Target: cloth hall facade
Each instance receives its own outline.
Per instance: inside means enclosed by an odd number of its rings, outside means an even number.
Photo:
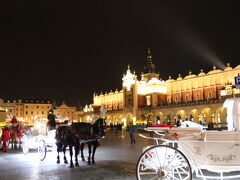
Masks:
[[[236,88],[234,81],[234,77],[238,76],[240,72],[240,65],[234,68],[228,63],[225,69],[222,70],[218,69],[214,65],[212,70],[206,73],[202,69],[198,74],[194,74],[190,71],[186,77],[183,77],[179,74],[177,79],[170,78],[167,80],[161,80],[160,75],[155,72],[155,67],[152,60],[150,49],[148,49],[146,71],[141,76],[140,81],[134,72],[132,72],[129,66],[125,74],[122,79],[122,90],[101,94],[93,94],[93,104],[85,107],[84,112],[81,118],[81,121],[91,121],[92,115],[98,115],[97,109],[103,105],[107,110],[106,118],[108,124],[112,123],[113,124],[122,123],[125,127],[130,123],[152,123],[150,124],[162,123],[175,124],[177,119],[188,120],[192,120],[198,123],[201,121],[212,122],[216,124],[226,124],[226,110],[222,107],[224,100],[228,97],[235,97],[240,96],[240,90]]]

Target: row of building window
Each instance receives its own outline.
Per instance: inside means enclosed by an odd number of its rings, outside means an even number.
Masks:
[[[189,101],[192,99],[189,98],[189,94],[186,94],[185,97],[184,101]],[[209,91],[208,94],[208,98],[213,98],[212,91]],[[197,93],[196,100],[200,100],[201,98],[200,93]],[[177,95],[175,98],[175,102],[179,102],[179,98]],[[168,96],[167,100],[170,104],[171,100]]]
[[[26,111],[25,113],[27,116],[28,112],[28,111]],[[44,115],[44,111],[42,111],[42,115]],[[31,113],[32,114],[34,114],[32,110]],[[38,110],[36,114],[39,114]]]
[[[31,106],[31,108],[34,108],[34,106]],[[39,106],[36,106],[36,108],[39,108]],[[47,106],[47,109],[49,109],[49,106]],[[46,108],[44,106],[41,108]],[[28,108],[28,106],[25,107]]]
[[[20,110],[20,111],[24,110],[22,108],[18,108],[20,109],[16,108],[16,111]],[[11,109],[9,109],[9,112],[13,112],[13,110]],[[48,109],[51,107],[47,106],[47,110]],[[36,108],[39,108],[39,106],[36,106]],[[25,107],[28,108],[28,106]],[[35,107],[30,107],[33,108]],[[46,107],[41,107],[44,108]]]

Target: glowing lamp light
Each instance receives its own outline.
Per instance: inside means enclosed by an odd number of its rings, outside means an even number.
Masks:
[[[157,85],[152,85],[150,86],[140,86],[138,89],[137,93],[142,95],[154,93],[161,93],[166,94],[167,92],[167,88],[164,84],[164,86],[160,85],[161,86]]]
[[[154,77],[151,80],[146,83],[143,83],[139,84],[138,90],[137,93],[142,95],[154,93],[161,93],[166,94],[167,92],[167,87],[165,81],[161,81],[158,79]]]

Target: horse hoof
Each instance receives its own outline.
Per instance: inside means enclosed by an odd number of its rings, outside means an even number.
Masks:
[[[79,163],[75,163],[75,166],[79,166]]]
[[[57,160],[56,164],[57,162],[59,165],[60,161],[61,160]]]
[[[85,161],[84,157],[83,159],[82,157],[82,161]]]
[[[65,162],[63,163],[68,164],[68,161],[66,160],[63,161]]]
[[[88,165],[91,165],[91,163],[92,162],[88,161]]]
[[[92,161],[92,164],[95,164],[95,161]]]
[[[74,168],[74,165],[72,164],[71,163],[70,168]]]

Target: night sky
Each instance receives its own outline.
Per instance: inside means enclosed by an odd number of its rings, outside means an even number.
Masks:
[[[194,74],[199,74],[201,67],[206,72],[210,71],[214,64],[219,68],[223,68],[228,61],[234,67],[240,64],[240,3],[236,0],[214,1],[194,0],[188,1],[154,0],[112,0],[58,1],[15,0],[0,3],[0,42],[1,76],[0,97],[5,100],[12,99],[38,98],[55,100],[59,103],[64,102],[69,105],[83,105],[92,103],[92,96],[94,92],[99,93],[121,88],[123,75],[127,69],[129,63],[132,71],[134,69],[139,76],[143,70],[146,62],[146,49],[151,47],[153,62],[161,77],[166,80],[170,74],[175,80],[180,72],[183,76],[187,75],[190,69]]]

